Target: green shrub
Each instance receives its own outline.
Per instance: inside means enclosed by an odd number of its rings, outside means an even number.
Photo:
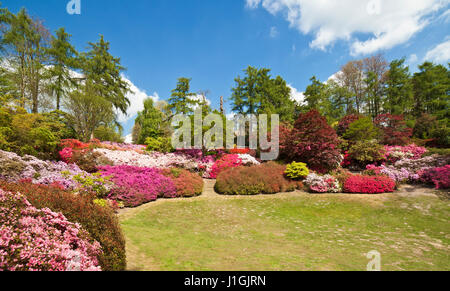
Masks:
[[[446,156],[450,156],[450,148],[427,148],[427,152],[424,154],[424,158],[426,156],[432,156],[438,154],[436,155]]]
[[[289,180],[285,178],[284,173],[287,167],[273,162],[263,164],[249,167],[242,166],[235,168],[230,168],[221,172],[218,176],[215,186],[215,189],[218,193],[228,195],[245,195],[268,194],[273,194],[281,192],[290,192],[303,187],[301,182]]]
[[[374,163],[383,160],[385,155],[385,150],[382,145],[378,144],[376,140],[370,141],[359,141],[351,147],[348,153],[350,158],[358,162],[360,166],[364,167],[368,164]]]
[[[347,130],[344,134],[343,137],[348,140],[356,142],[357,141],[364,141],[369,140],[378,139],[380,135],[380,131],[374,124],[371,119],[367,117],[368,118],[362,118],[357,120],[350,124]]]
[[[300,163],[294,162],[286,166],[287,167],[285,173],[288,178],[295,180],[303,179],[307,176],[309,175],[309,169],[307,168],[307,164],[303,163]]]
[[[147,146],[147,151],[155,151],[165,153],[171,152],[173,149],[171,144],[171,140],[170,138],[160,137],[156,138],[150,137],[148,137],[145,142]]]
[[[26,196],[30,203],[38,209],[48,208],[53,211],[62,213],[70,222],[79,223],[91,236],[94,239],[100,243],[103,252],[97,256],[103,271],[118,271],[125,270],[126,266],[125,241],[117,217],[112,209],[103,207],[93,203],[95,196],[86,194],[82,195],[77,195],[69,191],[65,191],[58,188],[32,184],[28,182],[14,183],[10,183],[0,180],[0,188],[6,191],[16,193],[18,192]]]

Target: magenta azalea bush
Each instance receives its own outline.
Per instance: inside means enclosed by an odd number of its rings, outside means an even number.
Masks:
[[[438,189],[449,189],[450,187],[450,165],[443,166],[445,167],[427,169],[419,171],[420,181],[424,183],[430,184],[434,184],[437,190]]]
[[[177,196],[176,188],[172,180],[164,175],[161,170],[153,168],[146,168],[131,166],[104,166],[99,168],[102,176],[110,178],[114,185],[108,197],[109,199],[121,201],[128,207],[135,207],[148,202],[154,201],[158,198],[173,198]]]
[[[210,175],[210,178],[214,179],[218,178],[217,177],[220,173],[221,172],[226,169],[238,167],[242,165],[243,163],[242,159],[236,154],[228,154],[230,155],[225,155],[220,159],[215,162],[212,167]]]
[[[99,243],[90,239],[87,232],[81,229],[80,225],[69,222],[62,214],[53,212],[48,209],[39,210],[32,206],[23,195],[6,192],[0,189],[0,271],[65,271],[69,270],[78,271],[101,271],[96,257],[102,251]]]

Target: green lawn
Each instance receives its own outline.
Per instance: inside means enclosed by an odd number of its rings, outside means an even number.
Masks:
[[[190,200],[162,201],[131,210],[121,215],[121,222],[127,241],[128,269],[135,270],[365,270],[368,260],[365,255],[372,250],[381,252],[382,270],[450,270],[450,206],[450,201],[444,198],[430,197],[400,197],[394,193],[377,196],[347,195],[314,195],[295,193],[275,196],[206,198],[201,197]]]

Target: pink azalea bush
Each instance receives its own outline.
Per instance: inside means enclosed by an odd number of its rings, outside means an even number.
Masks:
[[[74,190],[82,186],[74,180],[74,177],[78,175],[91,176],[74,164],[67,164],[63,162],[49,162],[40,160],[33,156],[26,155],[21,157],[14,153],[2,151],[0,151],[0,178],[4,179],[11,182],[16,182],[20,180],[30,180],[35,184],[52,185],[56,184],[66,189]]]
[[[114,185],[108,197],[109,199],[121,201],[128,207],[135,207],[148,202],[154,201],[158,198],[162,197],[167,198],[173,198],[177,196],[176,187],[171,179],[163,175],[161,170],[153,168],[146,168],[131,166],[104,166],[99,168],[102,176],[110,178]]]
[[[330,175],[324,175],[322,176],[315,173],[310,173],[306,178],[304,182],[304,184],[308,187],[311,192],[318,193],[337,193],[341,192],[341,188],[338,180],[334,177]]]
[[[419,175],[414,172],[411,172],[404,168],[398,169],[392,166],[381,165],[380,167],[373,165],[368,165],[366,169],[368,174],[377,175],[383,175],[387,176],[393,180],[397,183],[399,183],[411,181],[416,181],[419,179]]]
[[[394,163],[399,160],[405,159],[409,159],[416,160],[422,158],[422,157],[427,151],[427,149],[423,147],[416,146],[415,144],[410,144],[412,145],[404,146],[390,146],[386,145],[385,148],[386,153],[385,155],[385,159],[390,162]]]
[[[32,206],[23,195],[6,192],[0,189],[0,271],[65,271],[69,270],[86,271],[101,271],[96,257],[102,251],[99,243],[90,239],[88,233],[82,229],[79,224],[70,223],[62,214],[53,212],[47,208],[40,210]]]
[[[424,183],[430,184],[434,184],[437,190],[438,189],[449,189],[450,187],[450,165],[443,166],[445,167],[427,169],[419,171],[420,181]]]

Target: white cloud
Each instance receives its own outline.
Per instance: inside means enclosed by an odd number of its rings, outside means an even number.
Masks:
[[[449,6],[450,0],[343,0],[339,1],[331,0],[246,0],[247,8],[255,9],[261,6],[272,14],[282,14],[292,27],[304,34],[311,34],[315,37],[309,45],[313,48],[325,50],[339,40],[349,41],[352,55],[369,54],[385,49],[389,49],[406,42],[413,36],[427,26],[440,9]],[[368,35],[367,39],[359,39],[356,35]]]
[[[123,113],[118,113],[118,121],[122,123],[122,122],[126,122],[136,116],[138,112],[142,111],[144,108],[144,100],[151,98],[156,102],[159,101],[159,97],[158,93],[154,92],[150,97],[145,91],[139,88],[126,77],[122,75],[123,81],[127,82],[132,92],[128,93],[126,96],[130,101],[130,105],[127,111],[127,115],[121,114]]]
[[[430,61],[441,64],[446,64],[449,62],[450,58],[450,39],[448,39],[442,43],[439,44],[435,47],[426,53],[425,60]]]
[[[271,27],[270,32],[270,34],[269,34],[271,38],[275,38],[277,37],[279,33],[276,27]]]
[[[305,97],[303,92],[300,92],[295,88],[290,85],[287,86],[291,89],[291,97],[290,99],[295,102],[299,105],[304,105],[305,103]]]
[[[417,63],[418,61],[418,56],[415,54],[411,54],[408,59],[407,62],[409,65],[413,65]]]

